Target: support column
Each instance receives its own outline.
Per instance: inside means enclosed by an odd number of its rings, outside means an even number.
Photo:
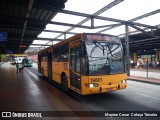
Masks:
[[[159,53],[157,49],[156,52],[156,60],[159,60]]]
[[[159,52],[159,62],[160,60],[160,50]]]
[[[160,53],[159,48],[156,52],[156,57],[159,62],[160,59]]]
[[[133,63],[137,63],[137,53],[135,51],[133,54]]]
[[[66,38],[66,33],[64,33],[64,41]]]
[[[127,75],[130,76],[130,64],[129,51],[129,44],[128,31],[128,25],[125,25],[125,44],[126,58],[126,67]]]
[[[94,28],[94,18],[91,18],[91,28]]]

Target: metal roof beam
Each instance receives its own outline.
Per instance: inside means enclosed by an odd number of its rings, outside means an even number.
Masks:
[[[42,27],[36,28],[39,26],[32,27],[28,27],[27,25],[26,30],[37,31],[47,32],[60,33],[73,34],[77,34],[79,33],[71,32],[57,31],[55,30],[44,30],[40,28]],[[5,28],[18,29],[22,29],[22,26],[10,25],[1,25],[0,23],[0,27]]]
[[[112,2],[104,7],[93,14],[90,16],[94,16],[95,17],[102,13],[115,6],[123,1],[124,0],[116,0]],[[75,25],[81,25],[91,19],[91,18],[88,17],[86,18],[80,22]],[[72,27],[67,30],[64,32],[68,32],[74,29],[76,27]],[[54,38],[58,38],[62,36],[64,34],[61,34],[56,37]]]
[[[119,25],[122,25],[120,24],[109,24],[111,25],[107,25],[97,26],[93,27],[94,29],[107,27],[111,27]]]
[[[152,45],[150,43],[148,44],[143,44],[143,46],[150,46],[160,45],[160,43],[152,43]]]
[[[24,39],[25,43],[27,39],[27,41],[32,41],[33,39],[36,40],[49,41],[61,41],[65,39],[59,39],[47,38],[43,38],[29,37],[24,37]],[[20,37],[14,36],[11,37],[11,36],[7,38],[9,40],[13,40],[14,39],[19,41],[20,39]],[[7,42],[8,42],[8,41],[7,40]]]
[[[44,46],[42,45],[47,46],[52,46],[50,45],[39,44],[31,44],[29,45],[38,46]]]
[[[138,30],[134,30],[136,31],[128,32],[129,36],[130,34],[138,32]],[[119,34],[118,36],[122,36],[126,34],[124,32],[123,34]],[[149,28],[145,28],[142,30],[147,30]]]
[[[94,18],[97,18],[101,20],[107,20],[115,22],[120,22],[119,24],[113,24],[101,26],[97,26],[92,28],[89,26],[85,26],[74,24],[67,23],[57,22],[51,21],[41,20],[29,18],[23,18],[21,17],[17,18],[16,16],[17,19],[21,19],[21,20],[25,19],[32,22],[33,21],[34,22],[38,22],[52,24],[60,25],[67,26],[76,27],[90,29],[98,28],[107,27],[119,25],[121,25],[120,23],[128,23],[127,22],[127,21],[115,19],[114,18],[110,18],[106,17],[97,16]],[[135,24],[140,26],[153,27],[148,25],[138,23],[134,23],[132,22],[129,24]],[[64,32],[67,33],[69,32]]]
[[[19,29],[23,29],[23,26],[19,25],[16,23],[5,23],[4,25],[4,21],[3,24],[0,24],[1,29],[2,28],[8,28]],[[31,26],[27,24],[26,30],[27,29],[35,29],[44,30],[41,28],[44,28],[44,26],[38,25],[33,25]]]
[[[144,41],[143,44],[150,44],[152,45],[152,42],[154,44],[158,43],[156,44],[160,43],[159,40],[154,40],[156,41]],[[137,45],[142,44],[141,42],[136,42],[135,44]],[[130,42],[130,44],[134,45],[134,43]]]
[[[26,18],[29,18],[31,13],[32,8],[33,6],[34,0],[29,0],[29,4],[27,9]],[[23,39],[27,25],[28,21],[26,20],[24,23],[23,30],[22,31],[21,44],[23,43]]]
[[[84,17],[91,18],[92,16],[92,15],[84,13],[83,13],[72,11],[60,9],[57,9],[53,7],[46,6],[42,6],[44,9],[54,11],[61,13],[72,15]],[[125,0],[116,0],[112,2],[106,6],[94,13],[93,15],[96,16],[100,14],[113,7],[123,1]],[[35,5],[36,8],[41,9],[40,7],[36,6]]]
[[[21,44],[20,41],[6,41],[8,42],[3,42],[6,44]],[[31,44],[33,42],[31,41],[25,41],[26,44]]]
[[[150,12],[140,16],[134,18],[129,20],[129,22],[139,20],[150,16],[155,14],[160,13],[160,9],[157,9],[157,10]],[[98,33],[105,32],[105,31],[121,26],[119,25],[112,27],[103,29],[103,30],[98,31]]]
[[[135,25],[148,28],[158,29],[158,27],[156,26],[148,25],[139,23],[133,22],[129,22],[129,25]]]
[[[52,24],[60,25],[64,26],[68,26],[74,28],[76,27],[88,29],[94,29],[90,26],[86,26],[80,25],[88,21],[89,20],[91,19],[89,18],[87,18],[77,24],[73,24],[67,23],[57,22],[44,20],[40,20],[31,18],[17,17],[12,16],[12,17],[10,16],[11,19],[24,20],[26,20],[30,22],[35,22]],[[159,27],[148,25],[147,25],[139,23],[127,21],[117,19],[105,17],[100,16],[96,16],[92,15],[92,17],[97,18],[101,20],[105,20],[109,21],[116,22],[126,25],[127,24],[131,24],[139,26],[153,28],[157,29]],[[64,32],[68,32],[71,31],[71,28],[66,31]],[[4,15],[3,17],[5,17]],[[115,26],[117,26],[116,24]]]
[[[159,40],[160,38],[160,37],[157,37],[155,38],[144,39],[140,40],[133,41],[129,42],[134,44],[135,43],[137,43],[142,42],[140,43],[147,41]]]
[[[130,21],[135,21],[148,17],[158,13],[160,13],[160,9],[157,9],[157,10],[150,12],[140,16],[134,18],[129,20]]]
[[[138,30],[134,30],[136,31],[128,32],[130,34],[138,32]],[[119,34],[118,36],[122,36],[126,34],[124,32],[123,34]],[[148,30],[150,28],[145,28],[142,30]],[[160,25],[155,25],[155,27],[159,27]],[[155,30],[152,31],[155,32]]]
[[[116,5],[122,2],[124,0],[116,0],[112,2],[101,9],[94,13],[95,14],[90,15],[91,17],[89,17],[86,18],[80,22],[75,25],[79,25],[77,26],[81,25],[89,20],[90,20],[92,16],[94,16],[94,17],[102,13]],[[66,32],[68,32],[76,28],[76,26],[72,26],[72,27],[65,31]],[[56,38],[56,39],[62,36],[63,35],[64,35],[62,32],[61,34],[54,38]],[[93,26],[95,26],[91,23],[92,25],[91,26],[91,30]],[[83,13],[79,13],[79,16],[81,14],[82,16]],[[73,15],[78,15],[74,13],[76,12],[71,12],[75,14]],[[67,15],[69,13],[68,11]],[[92,23],[93,20],[91,20]],[[46,43],[47,44],[50,42]]]
[[[132,22],[132,19],[128,21],[121,20],[112,18],[105,17],[99,16],[97,16],[93,14],[93,15],[82,13],[70,11],[61,10],[60,12],[68,14],[76,15],[85,17],[89,18],[93,18],[97,19],[110,21],[115,22],[120,22],[123,24],[118,24],[114,26],[111,27],[116,27],[126,23],[126,22],[132,24],[139,25],[137,26],[149,27],[158,28],[150,25],[141,24],[141,23]],[[155,10],[157,11],[154,11],[150,13],[137,17],[134,19],[133,20],[133,21],[144,18],[145,17],[158,13],[160,10]],[[98,26],[97,27],[98,29]]]
[[[13,16],[8,16],[10,17],[6,16],[2,16],[4,20],[5,19],[7,18],[8,19],[14,19],[18,21],[22,21],[35,22],[39,23],[52,24],[61,25],[63,26],[76,27],[88,29],[92,29],[91,28],[90,26],[86,26],[74,24],[67,23],[57,22],[45,20],[42,20],[30,18],[21,17]]]
[[[39,22],[49,24],[54,24],[59,25],[72,27],[76,27],[88,29],[91,29],[91,27],[89,26],[80,25],[67,23],[57,22],[44,20],[39,20],[30,18],[26,18],[27,19],[26,20],[35,22]],[[22,19],[26,19],[24,18],[22,18]]]
[[[59,39],[47,38],[37,38],[34,40],[38,40],[51,41],[61,41],[65,39]]]
[[[43,32],[47,32],[60,33],[73,34],[77,34],[79,33],[71,32],[66,32],[53,30],[42,30]]]
[[[143,49],[146,48],[144,49],[153,48],[153,49],[157,48],[157,45],[160,49],[160,43],[156,43],[154,44],[150,45],[152,44],[142,44],[138,46],[134,46],[134,44],[131,48],[137,47],[138,49],[143,48]]]
[[[133,25],[129,25],[132,27],[138,30],[139,31],[140,31],[145,34],[149,36],[155,37],[157,37],[153,35],[138,27]]]

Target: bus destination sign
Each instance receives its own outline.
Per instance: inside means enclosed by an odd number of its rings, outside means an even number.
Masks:
[[[97,34],[85,34],[84,37],[85,40],[90,40],[88,41],[92,40],[91,41],[95,40],[98,41],[102,41],[114,43],[119,43],[120,42],[118,37],[109,35]]]

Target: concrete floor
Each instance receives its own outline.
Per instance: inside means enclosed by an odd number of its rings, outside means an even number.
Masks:
[[[79,120],[83,119],[87,120],[92,119],[96,119],[98,118],[84,117],[78,117],[77,113],[73,112],[74,111],[90,111],[76,101],[75,101],[60,90],[56,88],[55,87],[39,77],[34,75],[33,73],[26,69],[23,70],[23,72],[16,73],[16,69],[14,65],[6,64],[4,64],[0,66],[0,111],[12,111],[25,112],[38,111],[44,113],[48,112],[46,111],[51,111],[47,113],[51,114],[47,117],[38,118],[38,120],[43,119],[59,119],[57,120],[66,119],[70,120],[72,119],[76,120],[75,119]],[[63,111],[59,113],[64,117],[57,116],[54,117],[54,116],[51,112],[55,113],[53,111]],[[68,112],[66,111],[71,111],[70,113],[72,114],[71,116],[67,117],[63,116],[63,112]],[[75,117],[72,117],[73,114]],[[27,118],[30,119],[32,118]]]

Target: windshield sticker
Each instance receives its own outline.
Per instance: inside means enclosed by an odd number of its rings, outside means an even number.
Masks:
[[[110,66],[111,71],[112,70],[114,70],[114,65],[112,63]]]

